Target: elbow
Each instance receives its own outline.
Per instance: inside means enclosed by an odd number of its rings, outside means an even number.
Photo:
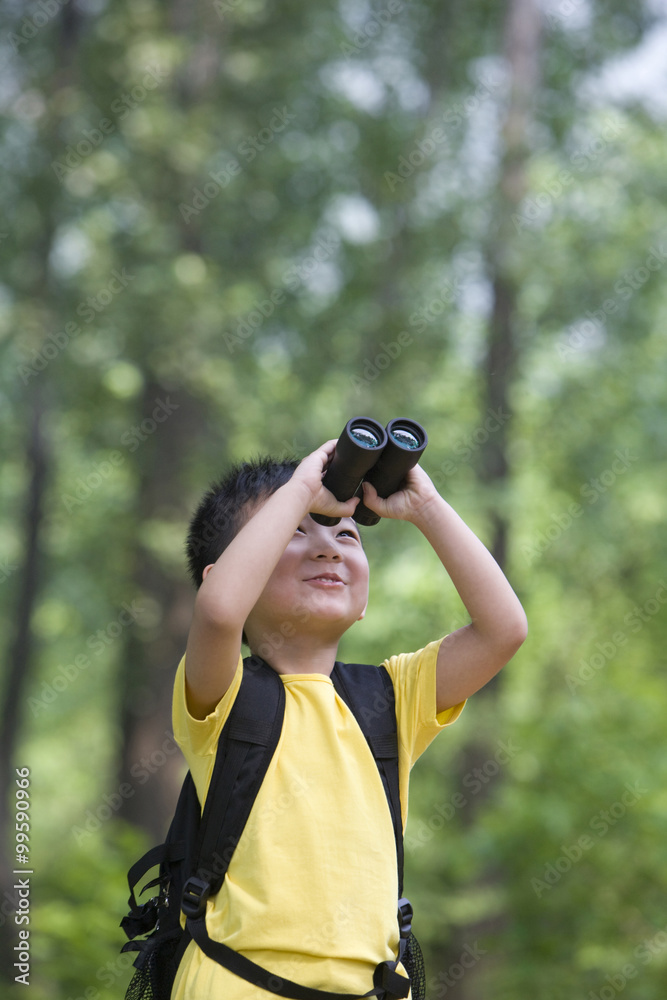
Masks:
[[[200,624],[208,629],[223,632],[232,631],[237,628],[232,602],[227,600],[221,601],[217,595],[200,589],[195,602],[194,617]]]
[[[528,624],[526,616],[522,609],[508,625],[506,640],[508,648],[511,650],[510,657],[514,655],[523,644],[528,636]]]
[[[528,635],[528,624],[527,617],[522,607],[520,613],[517,617],[516,626],[517,636],[520,640],[519,645],[521,645],[526,639]]]

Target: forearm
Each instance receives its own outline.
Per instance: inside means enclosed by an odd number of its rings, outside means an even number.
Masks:
[[[471,618],[471,626],[479,637],[499,643],[506,640],[511,644],[518,635],[525,635],[527,624],[522,606],[497,562],[481,541],[442,497],[436,494],[411,520],[419,528],[438,556],[462,600]]]
[[[262,503],[243,526],[210,570],[200,588],[197,599],[200,612],[219,623],[241,628],[269,579],[287,545],[304,516],[309,512],[310,494],[302,482],[292,478]]]

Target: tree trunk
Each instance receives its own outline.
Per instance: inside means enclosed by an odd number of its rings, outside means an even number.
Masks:
[[[508,9],[505,34],[505,55],[509,77],[509,91],[506,117],[502,129],[502,149],[495,221],[487,251],[487,272],[494,292],[484,368],[485,378],[484,414],[493,412],[499,425],[480,450],[480,474],[482,481],[493,487],[495,496],[500,498],[511,473],[507,453],[507,438],[512,426],[511,386],[516,370],[518,352],[517,339],[516,304],[519,290],[511,262],[513,246],[518,238],[511,221],[527,191],[526,167],[530,154],[528,131],[534,98],[539,82],[539,60],[541,41],[541,13],[536,0],[511,0]],[[502,567],[506,564],[508,524],[505,511],[494,504],[490,512],[493,531],[490,546],[492,553]]]
[[[201,417],[191,401],[167,391],[157,382],[148,380],[144,393],[141,420],[149,420],[158,399],[175,409],[142,445],[137,457],[141,469],[136,514],[135,546],[137,554],[132,593],[137,594],[138,622],[128,630],[119,682],[121,694],[120,721],[122,744],[118,773],[118,787],[126,786],[118,816],[146,830],[153,839],[162,839],[173,811],[184,764],[172,737],[171,708],[174,672],[184,652],[190,621],[193,591],[188,581],[184,554],[182,578],[176,583],[142,540],[143,531],[151,520],[172,512],[182,494],[184,467],[193,440],[204,436]],[[141,620],[148,614],[153,621]]]
[[[519,286],[512,264],[512,253],[518,237],[511,221],[527,191],[526,169],[530,154],[528,132],[535,95],[539,84],[539,60],[541,44],[542,17],[537,0],[511,0],[508,6],[505,33],[505,55],[509,80],[508,104],[502,131],[502,147],[495,219],[487,251],[487,271],[494,291],[484,366],[485,391],[483,398],[482,421],[492,412],[498,425],[480,450],[479,478],[490,491],[488,511],[491,528],[490,549],[500,566],[506,568],[509,526],[503,495],[512,473],[507,449],[513,414],[511,395],[519,356],[517,309]],[[499,956],[488,955],[464,977],[456,994],[459,1000],[478,1000],[484,993],[484,983],[491,966],[501,960]],[[493,748],[482,738],[465,746],[461,774],[483,766],[493,755]],[[503,915],[467,928],[466,940],[497,930],[511,915]],[[468,809],[465,819],[468,824],[476,823],[493,783],[482,786],[473,810]],[[494,698],[499,680],[498,676],[475,697]],[[484,883],[502,880],[502,872],[488,870],[481,876]]]
[[[183,576],[175,583],[142,542],[142,526],[158,515],[161,506],[177,507],[183,494],[182,481],[193,440],[200,446],[210,435],[201,405],[185,393],[164,386],[147,372],[140,420],[149,419],[158,398],[168,397],[179,407],[140,448],[140,482],[136,513],[136,548],[138,555],[133,586],[160,619],[159,630],[129,629],[119,683],[121,688],[120,723],[122,738],[117,780],[131,788],[116,815],[146,830],[154,840],[162,840],[175,807],[178,790],[183,773],[183,760],[172,736],[171,711],[174,672],[185,650],[194,594],[188,579],[183,547]],[[174,85],[176,101],[189,108],[209,98],[219,76],[223,32],[221,19],[205,5],[191,5],[184,0],[173,0],[167,15],[174,34],[199,32],[199,43],[191,48],[191,56]],[[196,253],[201,249],[200,231],[196,222],[181,226],[181,245],[184,251]],[[174,205],[179,200],[176,192],[171,199]]]
[[[14,802],[14,766],[29,766],[29,762],[14,760],[21,726],[21,707],[25,702],[25,693],[33,662],[34,642],[30,627],[31,619],[38,595],[41,576],[40,531],[44,515],[44,499],[49,467],[48,446],[43,432],[45,411],[39,385],[35,383],[32,404],[32,417],[28,432],[27,457],[29,476],[24,507],[23,553],[25,557],[17,594],[14,637],[9,652],[0,730],[0,858],[0,897],[2,901],[0,925],[4,930],[0,938],[0,967],[12,983],[9,973],[13,966],[12,952],[15,926],[13,919],[15,904],[12,891],[14,880],[11,874],[15,866],[13,852],[13,808],[10,804]]]

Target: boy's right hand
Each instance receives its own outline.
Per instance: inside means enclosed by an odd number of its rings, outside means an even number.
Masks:
[[[337,439],[331,439],[303,459],[298,466],[293,475],[292,480],[302,484],[309,492],[308,511],[333,517],[351,517],[356,507],[360,501],[360,497],[353,497],[344,502],[338,501],[332,493],[322,485],[322,479],[334,455]]]

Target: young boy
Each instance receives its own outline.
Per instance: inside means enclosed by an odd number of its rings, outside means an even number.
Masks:
[[[242,640],[282,677],[286,698],[282,735],[219,894],[207,903],[208,933],[278,976],[315,988],[361,996],[372,988],[377,963],[396,958],[398,947],[396,850],[390,812],[374,760],[352,713],[336,693],[330,678],[342,634],[366,613],[369,567],[353,514],[358,499],[339,503],[321,482],[337,443],[331,440],[299,462],[245,464],[205,496],[192,523],[188,544],[191,569],[199,586],[185,655],[178,668],[174,693],[174,730],[203,803],[214,763],[218,738],[238,691],[242,675]],[[472,623],[416,652],[393,656],[384,662],[395,688],[402,812],[406,824],[409,769],[441,729],[457,720],[466,699],[491,679],[514,654],[526,637],[526,618],[518,599],[490,553],[439,494],[418,464],[405,478],[404,488],[384,500],[365,482],[363,502],[382,517],[411,521],[431,544],[467,608]],[[191,941],[173,984],[173,1000],[268,1000],[269,994],[211,960]],[[342,518],[335,526],[321,526],[308,515],[312,512]]]

